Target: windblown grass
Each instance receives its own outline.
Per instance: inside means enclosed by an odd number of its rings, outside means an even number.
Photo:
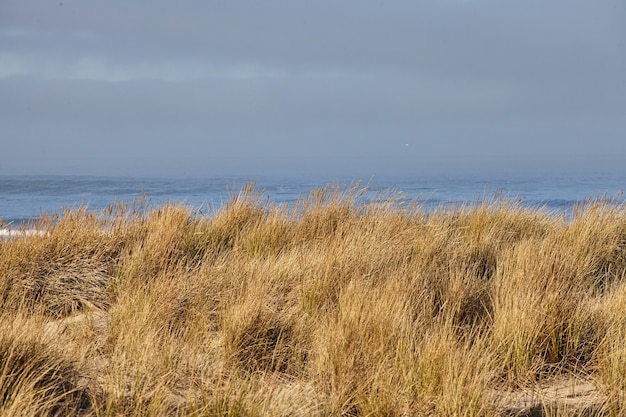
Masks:
[[[494,394],[531,388],[565,375],[593,382],[597,389],[597,401],[567,411],[557,404],[518,410],[521,415],[623,415],[626,404],[626,215],[624,207],[604,198],[578,206],[570,219],[498,199],[464,207],[426,213],[417,202],[406,202],[390,191],[367,203],[359,185],[343,190],[333,187],[315,189],[292,206],[268,204],[249,184],[217,213],[201,217],[186,207],[168,204],[141,212],[116,205],[99,214],[80,209],[45,218],[32,226],[42,232],[0,240],[0,414],[10,415],[154,416],[158,415],[397,416],[445,415],[466,416],[511,415],[512,411],[494,399]]]

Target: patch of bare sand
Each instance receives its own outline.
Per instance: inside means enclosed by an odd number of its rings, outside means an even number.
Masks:
[[[61,319],[48,322],[44,327],[44,335],[51,337],[57,337],[84,327],[89,327],[93,331],[100,334],[106,332],[107,318],[105,313],[94,309],[94,312],[78,314]]]
[[[533,417],[539,417],[556,412],[562,415],[593,416],[601,415],[603,406],[607,398],[599,391],[591,380],[572,376],[562,376],[550,380],[533,387],[514,391],[494,390],[489,393],[492,402],[496,409],[506,416]]]

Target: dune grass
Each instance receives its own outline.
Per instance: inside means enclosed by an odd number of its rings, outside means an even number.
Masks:
[[[595,404],[571,409],[548,405],[524,411],[528,415],[623,415],[626,408],[626,215],[624,207],[604,198],[580,204],[569,219],[500,199],[486,200],[470,206],[428,211],[389,192],[368,203],[362,197],[365,190],[358,185],[344,190],[332,186],[313,190],[293,205],[271,205],[248,184],[215,214],[200,216],[183,206],[169,204],[140,210],[117,205],[97,214],[82,208],[43,218],[30,226],[42,232],[0,240],[0,415],[178,416],[418,416],[427,415],[482,416],[511,415],[512,411],[493,399],[496,393],[526,389],[565,376],[591,380],[598,392]]]

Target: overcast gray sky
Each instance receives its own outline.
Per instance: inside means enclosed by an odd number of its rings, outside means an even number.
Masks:
[[[622,0],[425,0],[407,1],[333,0],[262,0],[132,1],[106,0],[2,0],[0,8],[0,174],[39,173],[133,175],[307,174],[326,173],[358,176],[488,171],[591,170],[623,170],[626,159],[626,3]]]

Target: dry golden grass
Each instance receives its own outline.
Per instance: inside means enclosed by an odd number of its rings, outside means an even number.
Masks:
[[[81,209],[45,218],[30,226],[42,232],[0,240],[0,415],[179,416],[369,416],[626,415],[626,213],[623,206],[605,199],[580,204],[570,219],[496,199],[472,206],[428,212],[390,192],[369,203],[361,199],[364,189],[357,185],[344,191],[334,187],[315,189],[292,206],[271,206],[249,184],[216,214],[199,217],[183,206],[169,205],[141,210],[116,205],[98,214]]]

